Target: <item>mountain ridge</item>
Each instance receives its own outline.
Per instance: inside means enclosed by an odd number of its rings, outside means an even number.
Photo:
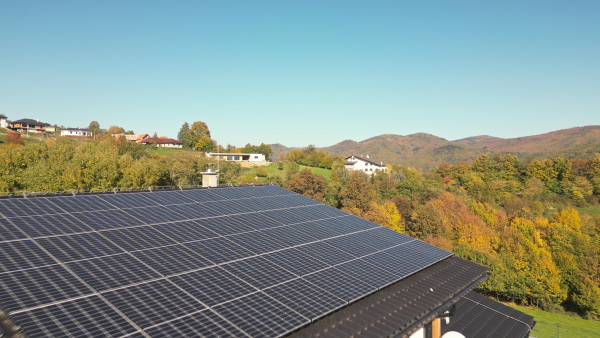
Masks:
[[[512,138],[502,138],[486,135],[480,135],[468,137],[452,141],[427,133],[416,133],[408,135],[384,134],[357,141],[347,139],[331,146],[317,148],[332,156],[368,155],[372,158],[390,164],[397,164],[414,167],[424,170],[431,170],[442,162],[453,163],[461,161],[472,161],[484,154],[512,154],[521,158],[555,157],[560,156],[567,158],[584,157],[591,157],[595,153],[600,151],[600,125],[592,125],[564,129],[536,135]],[[279,158],[280,153],[286,154],[293,149],[277,143],[273,158]]]

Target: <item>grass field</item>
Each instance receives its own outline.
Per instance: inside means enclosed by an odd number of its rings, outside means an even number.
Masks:
[[[578,317],[571,316],[552,313],[540,310],[532,309],[521,306],[509,305],[512,307],[527,314],[534,316],[536,324],[529,337],[546,338],[568,337],[587,338],[600,337],[600,322],[596,321],[585,320]]]
[[[263,166],[266,170],[269,176],[284,176],[286,171],[284,170],[280,170],[278,164],[274,164],[267,166]],[[330,179],[331,173],[331,169],[318,168],[314,167],[300,166],[300,171],[307,168],[313,171],[314,174],[318,174]],[[257,168],[247,168],[242,172],[256,174]]]
[[[600,206],[592,206],[594,207],[580,208],[575,208],[579,213],[583,213],[587,214],[591,216],[598,215],[600,215]]]

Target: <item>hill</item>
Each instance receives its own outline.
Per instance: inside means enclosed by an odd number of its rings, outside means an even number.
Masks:
[[[426,171],[435,167],[441,162],[455,163],[461,161],[472,161],[484,154],[501,154],[510,153],[522,158],[554,157],[559,156],[567,158],[589,158],[595,153],[600,152],[600,126],[586,126],[561,130],[538,135],[506,139],[484,135],[470,137],[453,141],[449,141],[431,134],[419,133],[403,136],[404,135],[386,134],[377,136],[358,142],[351,140],[345,140],[337,144],[327,147],[319,148],[329,154],[343,156],[368,154],[371,158],[385,163],[398,164],[415,167]],[[278,143],[277,145],[271,145],[275,153],[275,158],[292,150]]]

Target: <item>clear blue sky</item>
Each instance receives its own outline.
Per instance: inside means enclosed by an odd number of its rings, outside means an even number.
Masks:
[[[68,127],[86,127],[96,119],[104,129],[114,124],[133,131],[175,137],[183,122],[205,121],[220,144],[279,143],[289,146],[329,146],[346,139],[358,141],[381,134],[429,133],[451,140],[483,134],[506,138],[531,135],[577,126],[600,124],[600,1],[445,1],[353,1],[272,0],[118,1],[0,0],[0,112],[14,120],[27,117]]]

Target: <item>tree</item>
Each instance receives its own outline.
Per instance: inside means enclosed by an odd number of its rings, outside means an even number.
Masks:
[[[327,187],[324,179],[320,176],[314,174],[309,168],[300,171],[300,172],[285,183],[285,188],[311,198],[322,202],[327,191]]]
[[[190,128],[190,126],[188,122],[185,122],[180,129],[179,133],[178,131],[177,139],[185,144],[187,144],[186,137],[187,137],[187,133]]]
[[[158,138],[158,136],[157,132],[154,132],[153,136],[151,137],[154,138]]]
[[[93,121],[89,124],[88,129],[93,132],[94,135],[97,135],[101,133],[101,130],[99,122],[95,121]]]
[[[110,129],[107,130],[107,134],[111,135],[116,134],[123,134],[125,131],[125,129],[121,127],[114,125],[108,128]]]
[[[210,144],[214,147],[214,142],[213,144],[211,139],[210,131],[206,124],[201,121],[195,121],[191,126],[186,132],[184,145],[190,148],[198,149],[198,146],[204,146],[204,147],[208,145],[207,139],[210,140]]]
[[[6,144],[24,145],[24,141],[19,133],[15,132],[9,132],[6,136],[5,140]]]

